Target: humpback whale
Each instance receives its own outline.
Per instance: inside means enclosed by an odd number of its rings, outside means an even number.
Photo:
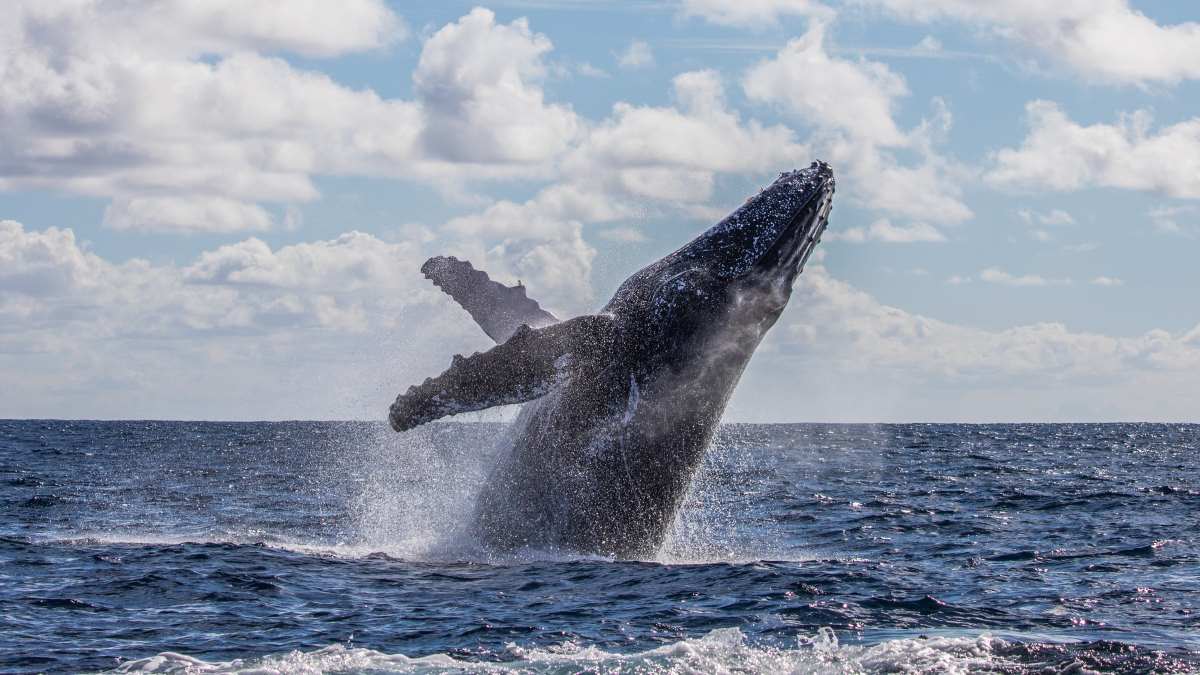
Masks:
[[[498,344],[487,352],[454,357],[449,369],[398,396],[388,412],[393,429],[403,431],[448,415],[525,401],[495,465],[479,494],[472,523],[475,534],[491,548],[506,550],[533,547],[626,558],[650,557],[659,549],[718,425],[729,398],[755,350],[787,304],[793,285],[826,228],[835,185],[831,167],[816,161],[806,169],[787,172],[693,241],[628,277],[600,312],[560,321],[527,296],[524,286],[506,287],[465,261],[437,256],[421,266],[424,274],[462,305]]]

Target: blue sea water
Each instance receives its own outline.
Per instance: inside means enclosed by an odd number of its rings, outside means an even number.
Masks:
[[[533,550],[497,556],[460,534],[476,489],[489,467],[498,424],[435,424],[402,436],[368,423],[239,423],[0,421],[0,672],[255,672],[1196,672],[1200,661],[1200,425],[728,425],[723,428],[663,550],[652,560],[629,562]]]

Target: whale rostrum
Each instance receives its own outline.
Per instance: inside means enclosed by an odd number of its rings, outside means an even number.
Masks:
[[[728,401],[754,351],[787,304],[795,281],[826,228],[835,185],[831,167],[819,161],[806,168],[785,173],[695,240],[628,277],[601,311],[560,322],[525,295],[524,286],[505,287],[464,261],[440,257],[429,260],[421,270],[468,311],[498,345],[487,352],[453,358],[449,369],[398,396],[388,413],[392,428],[401,431],[453,414],[526,401],[477,500],[472,525],[476,535],[489,546],[505,550],[533,547],[628,558],[651,556],[659,548],[711,440]]]

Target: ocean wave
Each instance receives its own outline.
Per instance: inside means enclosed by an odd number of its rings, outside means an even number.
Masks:
[[[181,654],[168,652],[123,664],[112,673],[254,673],[258,674],[359,673],[567,673],[583,671],[605,673],[866,673],[889,672],[926,673],[1022,672],[1042,668],[1048,664],[1024,662],[1005,640],[990,635],[894,639],[870,646],[841,646],[832,630],[823,628],[813,637],[800,637],[793,649],[752,644],[738,628],[717,629],[700,638],[688,639],[641,652],[621,653],[570,642],[547,649],[529,649],[510,644],[501,661],[466,661],[444,654],[415,657],[336,645],[313,651],[299,651],[253,659],[212,662]],[[1072,672],[1089,672],[1081,668]]]

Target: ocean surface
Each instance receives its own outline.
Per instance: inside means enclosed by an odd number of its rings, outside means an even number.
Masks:
[[[498,424],[436,424],[399,436],[374,423],[0,422],[0,672],[807,672],[1200,672],[1200,425],[728,425],[723,428],[667,543],[653,560],[631,562],[532,550],[497,556],[461,534],[476,489],[491,464]]]

